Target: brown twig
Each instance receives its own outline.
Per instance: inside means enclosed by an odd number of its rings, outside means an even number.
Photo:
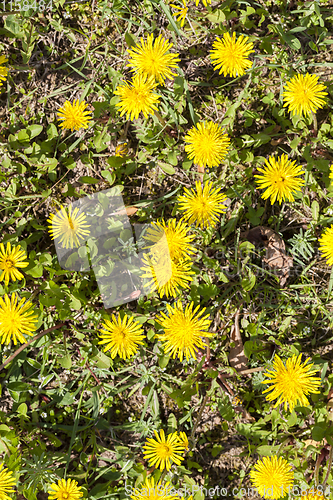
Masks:
[[[330,444],[330,448],[328,460],[328,466],[325,478],[322,485],[323,495],[329,477],[332,466],[333,456],[333,446],[331,445]]]
[[[236,373],[228,374],[224,374],[224,377],[227,378],[233,377],[239,375],[247,375],[256,372],[264,371],[267,368],[263,367],[256,367],[258,368],[247,369]]]
[[[32,338],[26,343],[20,346],[0,367],[0,371],[8,364],[27,347],[40,338],[46,334],[50,332],[60,328],[66,324],[62,323],[41,332]]]
[[[107,393],[103,386],[101,381],[98,378],[92,371],[89,365],[87,360],[86,359],[85,366],[89,371],[95,380],[101,387],[104,393],[107,394]],[[81,355],[79,348],[76,349],[82,360],[83,359],[85,358]]]

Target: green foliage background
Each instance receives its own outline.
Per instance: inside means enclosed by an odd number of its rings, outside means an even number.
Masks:
[[[16,292],[32,300],[39,315],[38,332],[65,323],[32,343],[1,371],[0,452],[4,462],[18,480],[18,498],[44,498],[50,484],[59,477],[76,478],[88,498],[126,498],[125,483],[139,485],[148,468],[142,456],[142,445],[153,429],[182,430],[191,435],[202,400],[209,396],[195,432],[195,444],[182,465],[173,470],[173,484],[228,488],[229,498],[233,487],[249,486],[248,473],[258,458],[278,454],[294,466],[295,482],[300,489],[313,484],[316,460],[320,467],[320,483],[326,472],[328,448],[333,444],[330,407],[333,275],[318,251],[318,237],[333,221],[332,187],[328,176],[333,151],[332,74],[332,4],[318,1],[213,1],[211,6],[189,4],[188,19],[182,29],[172,16],[173,10],[163,0],[123,1],[95,0],[91,3],[69,3],[53,1],[52,10],[9,13],[9,2],[1,21],[1,53],[8,57],[9,77],[2,87],[0,115],[1,124],[0,221],[2,241],[22,245],[30,260],[22,281],[0,286],[0,294]],[[193,265],[196,277],[180,298],[208,308],[216,336],[210,341],[211,362],[170,360],[154,337],[158,327],[154,316],[167,305],[155,293],[118,308],[144,325],[148,340],[135,358],[126,362],[103,353],[98,345],[99,322],[107,317],[93,273],[68,272],[60,268],[46,225],[49,214],[85,195],[111,188],[123,195],[126,205],[138,208],[130,222],[142,223],[179,216],[176,201],[184,186],[193,187],[198,174],[184,152],[184,135],[198,120],[210,119],[225,126],[233,142],[225,163],[204,176],[222,188],[231,202],[219,225],[204,232],[193,228],[197,250]],[[126,74],[126,49],[151,32],[170,38],[181,58],[180,69],[175,81],[160,89],[160,111],[167,124],[163,128],[155,116],[130,123],[127,135],[129,154],[123,158],[115,157],[115,148],[127,125],[116,110],[113,92]],[[240,329],[249,370],[269,366],[274,352],[283,358],[300,353],[312,358],[322,376],[322,394],[311,396],[309,408],[298,407],[290,416],[271,406],[262,395],[262,371],[253,370],[250,376],[240,376],[229,366],[230,334],[237,310],[241,311]],[[263,202],[254,182],[253,171],[272,153],[285,153],[304,167],[306,186],[295,202],[278,206]],[[291,117],[282,104],[283,86],[297,71],[319,74],[329,93],[326,106],[317,113],[318,133],[311,118]],[[222,78],[213,69],[208,55],[216,36],[231,30],[247,35],[255,45],[254,65],[242,78]],[[241,236],[244,230],[263,225],[279,233],[298,267],[282,288],[278,279],[267,269],[260,274],[263,253]],[[87,131],[62,133],[55,115],[65,100],[86,99],[95,121]],[[2,345],[0,355],[2,364],[18,347]],[[217,383],[223,373],[228,386]],[[242,404],[232,404],[234,394],[240,398]],[[333,486],[331,473],[326,484]],[[204,498],[199,491],[194,500]]]

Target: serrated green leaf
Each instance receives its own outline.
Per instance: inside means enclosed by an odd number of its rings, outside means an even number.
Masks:
[[[173,175],[175,174],[175,169],[170,165],[166,163],[159,161],[158,164],[159,166],[166,174]]]
[[[100,182],[101,181],[90,176],[83,176],[79,178],[78,181],[85,184],[96,184]]]

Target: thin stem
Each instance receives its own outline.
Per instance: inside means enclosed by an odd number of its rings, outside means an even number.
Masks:
[[[161,475],[159,482],[160,482],[161,484],[164,479],[167,473],[167,469],[164,469]]]
[[[312,110],[313,123],[314,135],[316,138],[318,130],[318,127],[316,115]]]
[[[319,454],[317,458],[317,459],[314,472],[315,486],[316,487],[318,487],[319,483],[319,470],[321,462],[320,458],[321,456],[321,454]]]
[[[127,136],[129,126],[130,122],[130,121],[129,119],[126,123],[123,134],[121,136],[119,140],[121,141],[125,141]]]
[[[207,390],[205,397],[204,395],[204,397],[200,407],[196,421],[192,429],[192,431],[190,437],[191,442],[192,440],[193,445],[192,449],[193,449],[195,445],[194,436],[197,428],[201,419],[203,411],[209,398],[209,395]]]
[[[167,122],[164,119],[160,114],[158,111],[154,111],[154,114],[158,120],[159,120],[163,127],[167,126]]]
[[[331,444],[330,446],[330,450],[328,460],[328,466],[325,478],[322,485],[323,495],[325,490],[326,484],[328,480],[332,466],[333,454],[333,447]]]
[[[19,354],[27,347],[34,342],[46,334],[50,332],[60,328],[66,324],[62,323],[41,332],[32,338],[26,343],[19,347],[0,367],[0,371],[8,364]]]

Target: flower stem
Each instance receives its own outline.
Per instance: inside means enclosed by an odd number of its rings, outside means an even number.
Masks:
[[[314,135],[316,138],[318,130],[318,127],[316,115],[312,110],[313,124]]]
[[[126,123],[124,130],[124,131],[120,137],[119,139],[120,143],[121,141],[125,141],[127,136],[129,126],[130,122],[130,121],[129,119]]]
[[[316,488],[319,484],[319,470],[321,462],[320,457],[321,455],[319,454],[317,458],[317,459],[314,472],[315,486]]]
[[[167,473],[167,469],[164,469],[160,477],[159,481],[161,484],[164,479]]]
[[[166,127],[167,125],[166,121],[164,119],[157,110],[156,112],[155,110],[154,114],[158,120],[159,120],[163,127]]]
[[[333,454],[333,447],[331,444],[330,446],[330,450],[328,460],[328,466],[325,478],[322,485],[323,493],[325,490],[326,484],[329,477],[332,466]]]
[[[194,439],[194,436],[197,428],[202,416],[203,411],[209,398],[209,396],[208,391],[207,391],[203,399],[198,413],[197,418],[191,432],[190,439],[190,440],[192,443],[193,444],[192,449],[194,448],[196,443]]]

